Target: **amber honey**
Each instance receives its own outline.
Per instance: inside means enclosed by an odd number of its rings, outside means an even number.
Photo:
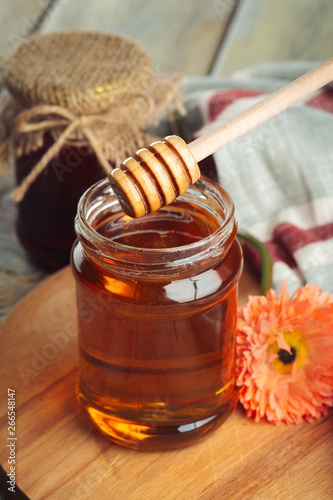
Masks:
[[[234,341],[237,309],[237,284],[241,270],[241,249],[235,237],[236,227],[233,214],[233,205],[228,195],[211,181],[203,180],[173,203],[156,213],[135,220],[123,215],[105,180],[94,186],[81,199],[76,225],[78,239],[73,248],[72,266],[77,286],[80,374],[76,395],[84,412],[97,428],[117,443],[134,448],[152,450],[166,449],[193,443],[216,428],[232,413],[237,401],[235,386],[235,345]]]

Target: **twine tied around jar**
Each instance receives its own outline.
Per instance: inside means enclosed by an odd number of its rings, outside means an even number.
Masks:
[[[147,126],[156,120],[162,111],[167,110],[173,102],[181,113],[183,109],[179,93],[180,77],[158,78],[154,76],[150,59],[146,51],[139,44],[122,37],[90,32],[70,32],[36,36],[21,45],[4,64],[2,69],[4,84],[8,91],[2,102],[0,115],[3,139],[0,149],[0,169],[9,163],[11,156],[18,157],[42,147],[44,133],[49,132],[55,141],[12,194],[14,201],[20,202],[31,185],[66,142],[83,143],[91,147],[107,175],[112,168],[111,163],[117,164],[154,139],[146,131]]]

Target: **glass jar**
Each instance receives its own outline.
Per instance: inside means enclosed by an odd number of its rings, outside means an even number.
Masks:
[[[100,165],[95,154],[88,145],[80,145],[67,143],[61,149],[58,155],[53,159],[49,163],[28,189],[22,201],[17,204],[16,232],[22,245],[33,260],[43,267],[52,271],[69,264],[71,248],[75,239],[73,224],[79,199],[88,187],[106,176],[105,172]],[[16,181],[19,186],[54,142],[50,134],[45,134],[42,147],[16,159],[15,164]]]
[[[91,422],[103,433],[119,444],[138,449],[156,450],[173,448],[192,443],[216,429],[233,411],[238,400],[235,385],[235,334],[237,314],[237,284],[242,270],[242,253],[237,238],[233,204],[228,194],[215,183],[202,177],[197,183],[170,205],[141,219],[131,219],[122,212],[107,180],[97,183],[84,194],[79,203],[75,226],[78,238],[72,250],[72,270],[76,281],[79,333],[79,357],[80,373],[77,389],[77,398],[83,411]]]

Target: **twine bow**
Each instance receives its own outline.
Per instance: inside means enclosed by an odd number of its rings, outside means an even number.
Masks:
[[[107,175],[111,171],[111,165],[104,152],[102,143],[95,131],[98,127],[107,124],[115,129],[121,126],[132,127],[138,130],[147,124],[152,115],[155,106],[153,98],[148,94],[135,92],[125,96],[108,110],[93,114],[76,114],[61,106],[55,105],[39,105],[21,112],[17,119],[17,128],[20,133],[27,133],[50,130],[63,127],[63,131],[23,181],[14,191],[12,195],[13,200],[17,202],[21,201],[29,187],[45,168],[50,161],[58,154],[61,148],[74,132],[80,131],[91,146]]]

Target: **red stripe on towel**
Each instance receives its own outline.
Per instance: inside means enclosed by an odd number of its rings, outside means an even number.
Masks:
[[[233,90],[225,91],[221,91],[213,95],[210,100],[208,105],[209,121],[213,122],[222,111],[236,100],[240,98],[251,97],[258,96],[263,94],[263,92],[251,90],[243,89],[235,89]]]
[[[289,253],[293,253],[307,245],[313,243],[327,240],[333,237],[333,223],[331,223],[305,230],[289,223],[282,223],[275,228],[273,234],[273,240],[286,248]]]
[[[317,94],[312,98],[308,101],[305,103],[309,106],[333,113],[333,88],[326,88]]]

